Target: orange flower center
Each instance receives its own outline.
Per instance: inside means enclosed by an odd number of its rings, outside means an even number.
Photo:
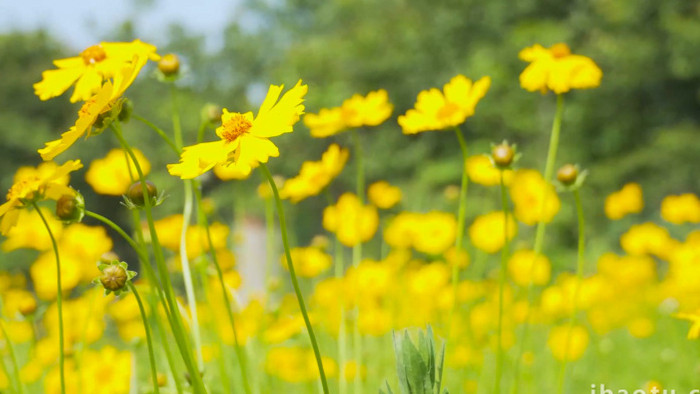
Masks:
[[[555,58],[560,58],[568,56],[571,54],[570,48],[565,44],[563,43],[557,43],[559,44],[554,44],[550,49],[550,50],[552,54]]]
[[[238,113],[234,113],[228,121],[222,125],[223,131],[221,137],[228,142],[234,142],[238,138],[243,135],[249,132],[250,128],[252,127],[252,123],[242,114]]]
[[[82,51],[80,55],[86,65],[91,65],[103,61],[106,57],[106,53],[99,43],[98,45],[94,45],[89,47],[83,51]]]
[[[445,105],[440,108],[437,113],[437,118],[442,120],[449,119],[456,113],[459,111],[459,107],[457,104],[450,102],[446,102]]]

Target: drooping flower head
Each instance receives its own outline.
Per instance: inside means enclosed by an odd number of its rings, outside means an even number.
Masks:
[[[318,195],[342,170],[348,158],[349,150],[340,148],[337,144],[333,144],[324,152],[320,161],[306,161],[302,165],[299,175],[286,181],[280,192],[280,196],[284,199],[288,198],[294,203],[298,202],[310,196]]]
[[[546,49],[538,43],[519,52],[519,59],[530,63],[520,75],[520,83],[522,88],[529,91],[540,91],[544,93],[550,90],[558,94],[565,93],[572,89],[583,89],[599,87],[602,76],[602,71],[593,60],[586,56],[572,54],[570,49],[565,43],[557,43]]]
[[[108,119],[113,108],[116,112],[113,116],[118,116],[121,105],[120,99],[124,92],[132,83],[147,60],[147,58],[140,56],[134,56],[131,62],[124,66],[114,77],[114,81],[107,81],[96,94],[86,101],[78,112],[78,118],[74,126],[62,134],[60,139],[48,142],[44,148],[37,150],[44,160],[51,160],[71,146],[78,138],[87,133],[87,137],[91,136],[93,128],[101,132],[109,123]]]
[[[393,106],[388,100],[388,94],[385,89],[369,92],[366,96],[356,94],[344,101],[340,107],[328,108],[322,108],[318,114],[307,114],[304,118],[304,122],[310,129],[312,136],[318,138],[330,137],[347,129],[368,126],[376,126],[380,124],[390,117],[393,110]]]
[[[72,102],[87,101],[101,89],[103,82],[119,74],[124,67],[130,65],[135,57],[157,61],[160,57],[156,52],[156,47],[150,44],[145,43],[137,39],[129,43],[111,43],[105,42],[86,48],[79,56],[57,60],[53,63],[58,69],[43,71],[42,80],[34,85],[35,93],[43,101],[60,95],[75,83],[75,88],[70,100]]]
[[[442,130],[460,125],[469,117],[473,115],[477,104],[489,89],[491,81],[488,75],[474,82],[462,75],[457,75],[444,85],[443,91],[433,88],[419,93],[414,109],[409,109],[405,115],[399,116],[398,122],[402,129],[404,134],[415,134],[421,132],[433,130]]]
[[[0,232],[6,236],[10,229],[15,226],[21,209],[37,201],[45,199],[56,200],[64,195],[71,195],[76,192],[68,186],[68,174],[83,167],[80,160],[71,160],[59,166],[54,163],[43,163],[36,168],[26,167],[20,168],[15,175],[14,183],[7,194],[7,201],[0,206]]]
[[[171,175],[179,176],[183,179],[192,179],[208,171],[218,164],[224,165],[238,169],[242,175],[247,174],[260,163],[266,163],[270,157],[279,157],[279,151],[277,147],[269,138],[293,131],[293,126],[304,112],[303,98],[309,88],[299,80],[296,85],[279,98],[284,86],[271,85],[256,117],[251,112],[243,113],[233,113],[224,108],[221,119],[222,125],[216,129],[216,133],[220,140],[212,142],[202,143],[183,148],[179,163],[167,165]]]

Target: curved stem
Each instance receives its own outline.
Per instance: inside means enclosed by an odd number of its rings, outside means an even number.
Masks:
[[[163,130],[159,128],[154,124],[146,119],[140,116],[134,114],[132,117],[133,118],[140,121],[153,130],[172,148],[179,156],[180,151],[175,144],[167,135]]]
[[[141,299],[135,285],[131,281],[127,281],[128,287],[133,293],[137,301],[138,306],[140,311],[145,331],[149,355],[149,359],[150,363],[152,378],[154,388],[154,392],[157,394],[159,393],[159,388],[157,376],[157,371],[155,358],[153,348],[150,329],[148,322],[147,316]]]
[[[319,372],[324,393],[329,394],[328,384],[326,378],[318,345],[315,336],[306,308],[296,275],[294,265],[291,256],[287,233],[286,224],[282,202],[276,185],[265,163],[260,163],[260,169],[266,177],[272,189],[276,204],[285,254],[288,264],[291,279],[293,286],[306,326],[314,352]]]
[[[13,345],[11,340],[7,332],[2,318],[0,318],[0,329],[9,353],[11,360],[13,364],[13,370],[14,378],[16,381],[19,393],[22,394],[24,393],[24,385],[21,379],[19,367]]]
[[[568,331],[565,346],[565,355],[561,365],[558,380],[558,393],[563,393],[566,379],[566,371],[572,330],[576,322],[576,315],[578,311],[578,301],[580,290],[582,285],[585,254],[585,219],[582,205],[580,197],[579,190],[575,189],[573,192],[577,212],[578,232],[577,258],[576,281],[573,297],[573,304],[568,326]]]
[[[509,212],[507,194],[504,179],[504,171],[500,170],[501,203],[504,214],[504,244],[501,253],[499,284],[498,319],[498,346],[496,370],[495,378],[494,393],[500,393],[501,381],[503,366],[504,353],[503,346],[503,325],[504,303],[504,293],[506,278],[507,261],[509,253],[508,220]]]
[[[61,393],[65,394],[65,383],[64,360],[64,336],[63,317],[62,300],[61,267],[59,253],[55,238],[45,217],[36,203],[37,202],[32,202],[33,207],[39,215],[49,235],[51,240],[56,262],[57,276],[57,305],[59,329],[59,369],[60,377]]]
[[[85,215],[96,219],[105,224],[120,235],[134,250],[139,256],[143,263],[147,263],[147,258],[144,252],[133,239],[120,227],[115,223],[109,219],[103,216],[89,210],[85,210]]]

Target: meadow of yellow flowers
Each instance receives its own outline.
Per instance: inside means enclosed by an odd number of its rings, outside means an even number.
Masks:
[[[388,180],[366,183],[362,147],[365,130],[392,120],[393,106],[385,89],[354,95],[335,107],[305,109],[304,98],[315,93],[301,80],[288,87],[272,84],[258,109],[240,108],[208,111],[196,136],[184,136],[175,113],[172,131],[133,115],[127,90],[143,69],[157,63],[158,83],[172,84],[179,77],[180,59],[174,54],[159,55],[155,46],[137,41],[91,45],[74,58],[58,59],[33,87],[41,101],[57,97],[72,88],[70,102],[83,102],[72,127],[38,149],[37,167],[17,167],[13,185],[0,209],[3,253],[25,248],[35,261],[12,272],[0,268],[0,391],[11,393],[243,393],[318,392],[329,393],[576,393],[603,392],[622,354],[649,358],[650,368],[628,378],[613,393],[691,392],[698,369],[680,367],[699,355],[684,340],[700,338],[700,198],[694,194],[669,195],[661,201],[659,222],[633,223],[619,239],[623,253],[587,254],[585,213],[579,191],[586,186],[586,163],[568,164],[557,155],[566,98],[573,90],[594,89],[604,83],[602,71],[590,57],[574,54],[566,44],[526,47],[517,55],[525,62],[519,84],[537,100],[556,100],[548,152],[537,152],[496,140],[490,152],[471,152],[460,127],[466,122],[478,122],[478,102],[489,92],[491,77],[456,75],[441,88],[429,87],[418,93],[414,108],[397,117],[396,133],[440,132],[460,146],[462,155],[454,157],[454,165],[463,169],[460,186],[449,191],[459,207],[453,212],[403,210],[402,203],[412,198]],[[267,208],[267,254],[276,253],[273,240],[281,238],[285,254],[265,261],[267,293],[243,301],[237,290],[247,278],[239,273],[230,234],[232,223],[218,222],[197,177],[211,170],[228,187],[258,171],[265,180],[258,189],[260,204]],[[303,163],[297,176],[285,180],[271,174],[266,163],[281,155],[274,137],[304,128],[310,129],[310,138],[332,138],[340,133],[352,133],[351,147],[332,142],[323,154]],[[547,225],[564,209],[577,217],[577,243],[558,247],[573,249],[576,259],[554,267],[546,249]],[[294,226],[284,216],[304,199],[316,199],[325,231],[307,245],[293,245]],[[128,122],[143,122],[173,150],[168,168],[152,168],[147,156],[131,144]],[[122,229],[109,212],[94,212],[69,179],[83,176],[97,194],[123,196],[123,204],[113,208],[130,212],[132,224]],[[605,198],[604,213],[614,222],[643,209],[643,189],[630,182]],[[161,171],[182,179],[182,201],[181,214],[162,216],[157,207],[172,202],[147,176]],[[71,158],[71,146],[104,137],[108,133],[119,143],[105,157],[86,163]],[[471,188],[491,189],[501,208],[487,213],[469,201]],[[328,187],[343,170],[354,172],[355,188],[336,195]],[[520,154],[547,156],[544,169],[519,168]],[[136,259],[127,262],[118,255],[117,243],[128,245]],[[290,277],[282,283],[271,275],[278,263]],[[656,336],[677,347],[659,346]]]

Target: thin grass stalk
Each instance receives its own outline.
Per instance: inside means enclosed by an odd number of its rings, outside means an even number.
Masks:
[[[159,388],[157,374],[157,370],[152,341],[151,333],[146,313],[140,296],[137,290],[135,285],[130,281],[127,282],[129,288],[133,293],[137,301],[138,306],[140,311],[143,323],[145,330],[146,337],[149,356],[149,360],[151,371],[154,392],[157,394],[159,393]]]

